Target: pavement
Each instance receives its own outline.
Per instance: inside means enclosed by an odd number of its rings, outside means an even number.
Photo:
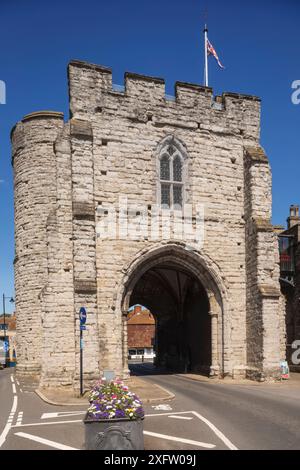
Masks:
[[[205,383],[211,383],[223,385],[225,384],[234,386],[237,385],[244,385],[257,387],[269,385],[275,385],[293,387],[300,387],[300,373],[295,373],[291,372],[289,378],[290,379],[284,379],[278,380],[270,379],[267,381],[261,381],[261,382],[248,379],[239,378],[233,379],[230,377],[221,378],[215,377],[211,378],[203,375],[187,373],[188,374],[173,374],[179,377],[183,377],[200,382]]]
[[[147,403],[164,402],[173,399],[175,395],[160,385],[153,383],[149,383],[136,376],[131,376],[126,382],[130,390],[136,394],[139,397],[143,404]],[[55,389],[37,389],[34,390],[40,398],[47,403],[59,406],[88,405],[87,393],[82,397],[75,397],[73,393]]]
[[[261,450],[278,449],[300,449],[300,374],[283,383],[261,384],[246,381],[240,384],[225,381],[221,382],[188,375],[168,374],[163,371],[156,371],[148,364],[132,366],[133,380],[141,392],[147,393],[148,399],[156,398],[155,402],[144,403],[145,414],[144,427],[145,450],[217,450],[256,449]],[[0,450],[27,450],[84,449],[84,428],[83,419],[86,412],[86,402],[64,405],[53,405],[42,400],[35,392],[36,384],[20,380],[15,377],[13,368],[0,371],[0,393],[2,397],[0,419]],[[161,392],[163,388],[175,396],[168,400],[160,400],[164,395],[154,396],[150,394]]]
[[[167,371],[162,368],[155,368],[153,363],[137,363],[137,362],[130,365],[131,374],[135,376],[143,377],[151,375],[152,376],[167,375],[186,378],[203,383],[226,385],[230,385],[234,386],[239,385],[246,385],[252,387],[270,386],[289,387],[287,388],[295,387],[300,389],[300,372],[290,372],[289,379],[283,379],[279,380],[271,379],[267,381],[261,381],[261,382],[248,379],[227,377],[223,378],[213,377],[209,377],[203,374],[183,373],[175,373]]]

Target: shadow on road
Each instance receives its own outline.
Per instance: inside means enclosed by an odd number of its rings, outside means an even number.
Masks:
[[[167,369],[163,367],[159,366],[157,366],[152,362],[129,362],[128,365],[130,372],[131,376],[139,376],[162,375],[172,375],[183,374],[183,372],[174,370]],[[202,374],[198,373],[199,377],[204,376],[202,377],[207,377],[207,375],[206,374]]]

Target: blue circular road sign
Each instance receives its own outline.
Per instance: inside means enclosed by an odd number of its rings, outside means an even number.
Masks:
[[[85,324],[87,315],[86,310],[84,307],[81,307],[79,312],[80,324],[83,325]]]

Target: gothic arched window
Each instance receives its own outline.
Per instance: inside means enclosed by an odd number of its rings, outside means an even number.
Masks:
[[[159,170],[160,174],[160,203],[163,208],[181,209],[183,204],[184,199],[183,195],[184,187],[183,179],[184,161],[182,154],[176,146],[170,143],[163,148],[160,158],[160,166]]]

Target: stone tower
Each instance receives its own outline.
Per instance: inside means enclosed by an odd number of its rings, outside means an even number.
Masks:
[[[110,68],[73,60],[68,67],[70,105],[70,120],[65,122],[61,113],[49,111],[35,112],[24,117],[12,131],[15,196],[15,227],[16,249],[15,265],[18,374],[37,375],[41,387],[64,386],[79,390],[79,308],[84,305],[88,315],[84,341],[84,376],[86,386],[106,369],[124,377],[128,375],[126,315],[129,307],[138,303],[148,307],[156,318],[158,363],[173,369],[205,371],[212,375],[248,376],[259,380],[278,375],[285,338],[283,309],[280,297],[277,240],[271,224],[271,174],[268,159],[259,144],[260,122],[260,101],[257,97],[232,93],[214,97],[211,88],[176,81],[174,97],[166,96],[164,79],[130,73],[125,73],[125,87],[114,87]],[[191,226],[197,225],[198,209],[202,207],[202,237],[184,236],[173,228],[165,233],[168,226],[181,219],[185,205],[191,207],[188,218]],[[155,218],[157,233],[151,236]]]

